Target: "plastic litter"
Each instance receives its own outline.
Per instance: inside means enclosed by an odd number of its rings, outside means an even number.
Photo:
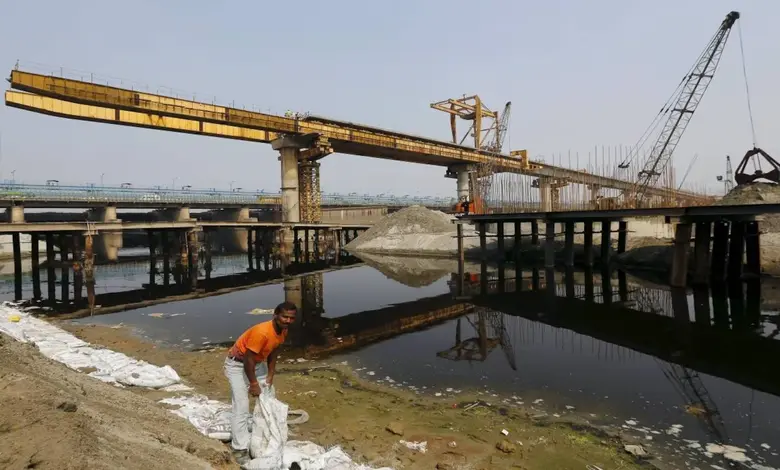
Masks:
[[[399,443],[405,446],[411,450],[415,450],[423,453],[427,453],[427,441],[420,442],[400,440]]]
[[[268,315],[273,314],[273,309],[255,308],[245,314],[252,315]]]

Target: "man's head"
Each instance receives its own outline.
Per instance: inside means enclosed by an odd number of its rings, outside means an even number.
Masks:
[[[283,302],[276,307],[274,311],[273,321],[280,330],[286,330],[295,320],[297,308],[292,302]]]

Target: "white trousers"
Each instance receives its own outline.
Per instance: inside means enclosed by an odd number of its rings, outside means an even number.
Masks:
[[[232,406],[231,429],[232,440],[231,441],[232,448],[236,450],[247,450],[250,439],[250,425],[252,417],[249,407],[249,380],[245,372],[243,363],[233,360],[228,357],[224,363],[224,372],[230,385]],[[263,386],[267,376],[268,370],[266,362],[256,364],[255,372],[258,382]]]

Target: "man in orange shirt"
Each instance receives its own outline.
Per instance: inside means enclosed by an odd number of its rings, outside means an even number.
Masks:
[[[231,444],[238,460],[248,460],[248,447],[250,438],[249,425],[251,418],[248,393],[257,397],[261,391],[261,384],[271,386],[274,379],[277,348],[285,341],[289,325],[295,321],[297,309],[294,303],[284,301],[275,308],[272,320],[254,325],[241,334],[229,351],[224,364],[224,370],[231,388],[232,407],[231,428],[232,440]]]

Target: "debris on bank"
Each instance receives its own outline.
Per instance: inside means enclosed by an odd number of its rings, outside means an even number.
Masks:
[[[425,254],[431,256],[457,256],[457,229],[454,223],[455,217],[436,210],[431,210],[421,206],[410,206],[388,215],[379,222],[345,246],[346,251],[385,254]],[[464,250],[468,252],[479,250],[479,236],[474,226],[469,224],[463,224],[464,238]]]
[[[168,365],[161,367],[138,360],[106,348],[96,347],[49,323],[19,309],[17,303],[3,302],[0,306],[0,332],[21,343],[33,343],[43,356],[61,363],[74,370],[95,369],[87,375],[122,388],[134,386],[179,393],[179,395],[162,399],[158,402],[176,407],[169,411],[187,420],[204,436],[223,441],[230,441],[230,429],[231,406],[195,393],[192,388],[181,383],[180,377],[174,369]],[[301,468],[316,470],[339,468],[354,470],[374,470],[373,468],[355,463],[337,446],[326,449],[309,441],[287,441],[286,432],[278,442],[279,460],[288,463],[283,468],[293,468],[293,461]],[[72,404],[64,404],[63,411],[76,411]],[[378,470],[392,470],[386,467]]]

